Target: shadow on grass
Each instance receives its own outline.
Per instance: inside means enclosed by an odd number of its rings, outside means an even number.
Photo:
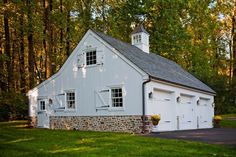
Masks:
[[[222,147],[213,145],[183,141],[162,139],[122,133],[118,133],[82,131],[74,131],[39,129],[31,129],[24,126],[25,122],[19,121],[21,122],[16,122],[0,123],[0,156],[20,156],[25,157],[30,156],[38,156],[42,157],[53,156],[59,156],[63,157],[70,156],[182,156],[235,156],[236,152],[234,149],[222,146]]]

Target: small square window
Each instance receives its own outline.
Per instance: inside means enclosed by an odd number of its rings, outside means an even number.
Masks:
[[[112,88],[111,91],[112,107],[123,107],[123,99],[122,88]]]
[[[88,51],[90,52],[86,52],[86,65],[93,65],[97,63],[96,51]]]

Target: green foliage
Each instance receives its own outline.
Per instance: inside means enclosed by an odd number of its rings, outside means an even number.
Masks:
[[[143,23],[150,35],[150,50],[155,53],[175,61],[192,74],[211,87],[217,92],[216,101],[216,113],[220,113],[235,112],[236,108],[236,88],[231,75],[230,66],[232,69],[232,53],[229,48],[232,37],[231,31],[232,27],[232,19],[234,4],[233,0],[224,1],[208,0],[201,1],[191,0],[130,0],[123,1],[109,0],[89,0],[83,1],[71,0],[69,1],[60,0],[56,1],[48,1],[52,7],[46,16],[45,12],[44,1],[32,2],[30,9],[24,1],[8,1],[7,5],[0,1],[0,16],[2,20],[6,14],[8,18],[10,33],[11,54],[9,58],[5,51],[6,43],[4,33],[4,21],[0,23],[0,47],[1,51],[0,56],[0,91],[7,92],[7,87],[14,87],[13,91],[18,92],[22,90],[19,70],[18,66],[26,70],[25,77],[26,81],[24,89],[28,90],[31,82],[41,82],[58,70],[81,39],[86,31],[91,28],[105,32],[110,35],[123,41],[130,42],[130,34],[135,24]],[[20,43],[21,13],[23,16],[24,53],[25,65],[19,65],[20,61],[18,55],[20,47]],[[35,54],[29,53],[28,36],[33,30],[33,49]],[[8,82],[7,77],[10,76],[8,70],[7,61],[11,62],[12,72],[15,78],[13,82]],[[145,19],[141,22],[136,15],[145,15]],[[33,65],[36,66],[29,73],[29,68]],[[32,12],[30,20],[28,15],[29,11]],[[35,72],[33,80],[30,76]],[[49,75],[50,68],[54,69]],[[26,59],[30,56],[35,59]],[[25,63],[28,61],[32,61],[32,63]]]
[[[137,135],[121,133],[115,133],[72,131],[40,129],[31,129],[25,128],[26,123],[17,121],[13,122],[0,122],[0,152],[1,156],[6,156],[10,157],[19,156],[26,157],[37,156],[52,157],[85,156],[122,156],[126,157],[135,156],[159,156],[163,157],[168,156],[177,156],[181,157],[198,156],[204,157],[207,156],[216,156],[220,157],[223,156],[232,157],[236,155],[236,150],[232,148],[224,146],[213,145],[196,142],[183,141],[179,140],[162,139],[154,137],[145,137]]]
[[[25,119],[28,113],[28,108],[26,96],[25,96],[22,94],[17,93],[13,92],[5,92],[0,94],[0,121],[10,120],[21,119]]]

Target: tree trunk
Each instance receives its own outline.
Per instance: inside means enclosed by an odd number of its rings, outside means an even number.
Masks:
[[[232,49],[232,45],[233,41],[232,38],[229,42],[229,52],[230,56],[229,65],[229,83],[231,86],[232,82],[232,68],[233,70],[232,66],[233,56],[232,52],[233,54]]]
[[[15,62],[16,54],[19,53],[19,49],[18,48],[16,36],[17,36],[16,29],[14,31],[14,36],[12,32],[12,52],[11,63],[12,67],[11,65],[12,69],[11,67],[11,73],[14,79],[12,81],[12,90],[15,91],[19,91],[19,88],[17,86],[17,82],[19,78],[17,76],[16,69],[17,71],[16,66],[18,65],[16,65],[17,63]]]
[[[49,20],[49,25],[48,29],[49,33],[49,46],[48,44],[49,48],[48,56],[49,68],[49,75],[50,77],[53,73],[54,75],[54,66],[55,62],[54,64],[53,53],[53,43],[54,45],[53,36],[53,27],[52,22],[53,21]],[[49,0],[49,13],[51,16],[52,8],[52,2],[53,4],[52,0]]]
[[[33,34],[32,17],[32,3],[34,3],[30,0],[27,0],[28,14],[27,12],[28,20],[28,30],[29,28],[28,37],[28,50],[29,48],[28,53],[29,51],[28,55],[28,59],[29,71],[29,87],[32,88],[33,88],[35,84],[35,80],[34,75],[35,77],[34,70],[35,68],[34,67],[35,63],[34,65],[34,58],[33,41]]]
[[[233,41],[232,39],[233,43],[232,48],[233,56],[232,54],[233,60],[233,64],[232,68],[233,66],[232,72],[233,70],[232,77],[232,90],[231,92],[233,93],[232,96],[234,103],[235,106],[236,104],[236,6],[234,6],[234,13],[232,17],[232,37]]]
[[[7,79],[8,87],[8,91],[11,91],[12,89],[13,83],[12,85],[13,79],[13,74],[11,72],[12,67],[11,62],[11,57],[10,42],[10,36],[8,19],[8,15],[7,11],[4,11],[4,23],[5,39],[5,53],[7,57],[6,63],[7,67]],[[7,0],[4,0],[4,4],[7,4]]]
[[[233,81],[236,81],[236,8],[234,11],[234,14],[232,18],[232,32],[233,46],[232,44],[233,48],[232,49],[233,53],[232,58],[233,56],[233,73],[232,78],[233,76]]]
[[[6,91],[7,91],[7,87],[5,82],[4,67],[4,61],[2,57],[3,53],[2,44],[2,38],[4,37],[0,36],[0,93]]]
[[[69,36],[70,30],[70,10],[69,12],[68,10],[67,15],[66,22],[67,20],[66,34],[67,35],[66,38],[66,54],[68,58],[70,54],[70,34]]]
[[[26,93],[26,79],[25,75],[26,77],[25,72],[25,60],[24,62],[25,51],[24,46],[25,48],[24,41],[24,29],[23,31],[24,25],[24,17],[23,19],[24,15],[22,11],[20,17],[20,46],[19,61],[20,81],[20,90],[22,93]]]
[[[44,0],[43,2],[44,10],[44,26],[43,35],[44,33],[43,46],[45,55],[44,66],[45,69],[44,74],[44,79],[48,78],[47,77],[47,73],[48,63],[47,59],[48,61],[48,54],[47,43],[46,39],[47,37],[48,21],[49,21],[48,19],[49,9],[48,4],[48,0]]]
[[[106,23],[105,10],[105,0],[102,0],[102,12],[103,26],[103,31],[105,34],[107,30],[106,29]]]
[[[63,54],[63,28],[61,23],[60,34],[60,54]],[[60,0],[60,10],[61,16],[63,13],[63,4],[62,0]]]

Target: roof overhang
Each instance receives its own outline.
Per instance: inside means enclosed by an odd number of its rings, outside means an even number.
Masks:
[[[212,96],[216,96],[216,92],[205,91],[205,90],[200,89],[189,86],[183,85],[184,84],[180,84],[173,82],[172,82],[158,78],[150,76],[151,81],[152,81],[165,84],[168,85],[169,85],[181,88],[186,89],[193,91],[198,92],[205,94],[212,95]]]

